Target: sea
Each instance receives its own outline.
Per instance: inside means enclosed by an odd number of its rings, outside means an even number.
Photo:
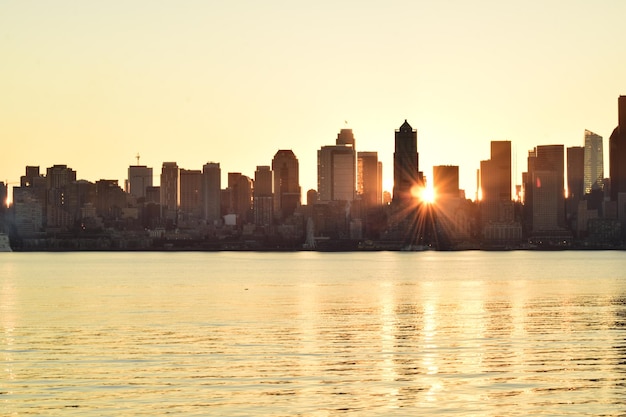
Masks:
[[[132,252],[0,253],[0,416],[331,416],[626,416],[626,253],[621,251],[562,251],[424,252]]]

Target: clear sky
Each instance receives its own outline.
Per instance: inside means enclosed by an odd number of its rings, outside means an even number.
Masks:
[[[490,158],[490,140],[512,140],[517,181],[525,169],[527,150],[542,144],[583,145],[584,128],[604,136],[608,177],[608,137],[617,123],[617,97],[626,93],[626,0],[469,1],[274,1],[140,1],[56,1],[0,0],[0,181],[18,182],[26,165],[39,165],[42,170],[55,164],[68,164],[82,180],[118,179],[122,185],[136,154],[159,175],[162,161],[176,161],[181,168],[199,169],[208,161],[220,162],[224,184],[228,171],[253,176],[256,165],[269,165],[277,149],[292,149],[299,159],[302,191],[317,187],[316,152],[321,146],[333,144],[341,127],[353,128],[358,151],[378,151],[384,166],[384,182],[389,191],[393,175],[394,132],[406,119],[417,130],[421,169],[431,178],[433,165],[460,165],[461,186],[473,198],[479,161]]]

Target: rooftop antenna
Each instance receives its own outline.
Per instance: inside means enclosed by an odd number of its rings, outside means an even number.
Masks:
[[[140,155],[138,152],[135,157],[137,161],[137,165],[140,165],[139,161],[140,159]]]

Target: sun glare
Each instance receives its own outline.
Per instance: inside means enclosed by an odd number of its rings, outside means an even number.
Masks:
[[[427,188],[423,188],[421,195],[423,201],[430,204],[434,203],[436,198],[436,194],[434,189],[430,187],[425,187]]]

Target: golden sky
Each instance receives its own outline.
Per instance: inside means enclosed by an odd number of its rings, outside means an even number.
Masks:
[[[433,165],[460,165],[461,186],[473,198],[479,160],[489,159],[490,140],[512,140],[517,180],[525,169],[527,151],[540,144],[583,145],[584,129],[592,130],[605,138],[605,162],[608,158],[608,137],[617,123],[617,97],[626,92],[626,31],[623,24],[626,2],[621,0],[473,1],[189,1],[3,1],[0,5],[0,181],[18,182],[26,165],[39,165],[42,170],[55,164],[68,164],[82,180],[117,179],[122,183],[136,154],[158,174],[163,161],[176,161],[181,168],[200,169],[207,161],[221,162],[223,184],[229,171],[252,176],[257,165],[269,165],[277,149],[292,149],[299,159],[302,190],[317,188],[316,153],[321,146],[334,144],[337,133],[346,126],[354,130],[357,151],[378,151],[384,166],[384,184],[392,183],[394,132],[406,118],[417,131],[421,170],[430,178]]]

